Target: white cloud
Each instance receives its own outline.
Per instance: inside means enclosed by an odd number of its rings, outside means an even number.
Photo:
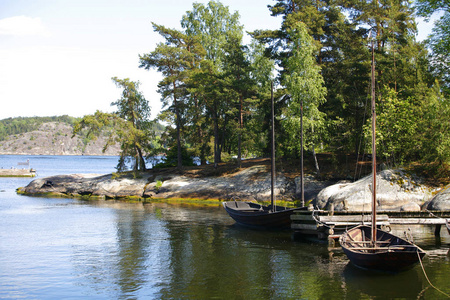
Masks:
[[[40,19],[41,18],[33,18],[25,16],[15,16],[13,17],[5,18],[0,20],[0,35],[25,36],[33,35],[36,36],[50,36],[50,34]]]

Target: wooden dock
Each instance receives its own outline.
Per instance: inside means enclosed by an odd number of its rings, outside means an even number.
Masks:
[[[22,169],[13,168],[9,169],[0,169],[0,177],[35,177],[36,175],[36,171],[33,169]]]
[[[321,210],[309,211],[305,211],[297,210],[291,217],[291,228],[296,233],[303,235],[314,236],[320,239],[336,239],[347,229],[363,223],[371,226],[371,219],[370,212],[325,211]],[[434,234],[439,235],[441,226],[446,224],[446,219],[450,219],[450,211],[436,211],[430,212],[426,211],[412,212],[382,211],[377,213],[377,226],[383,230],[390,231],[390,225],[432,225],[436,226]]]

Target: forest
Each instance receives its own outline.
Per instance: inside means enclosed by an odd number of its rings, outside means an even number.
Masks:
[[[305,155],[313,158],[319,153],[344,153],[359,156],[370,154],[371,84],[372,48],[374,52],[377,126],[376,136],[377,154],[384,164],[394,167],[415,163],[446,168],[450,160],[450,84],[448,71],[449,33],[450,23],[449,4],[442,0],[418,0],[414,2],[399,0],[338,0],[334,1],[314,0],[278,0],[268,7],[272,16],[282,18],[281,28],[274,30],[256,30],[250,33],[252,40],[249,44],[243,44],[244,27],[237,12],[233,12],[217,0],[206,4],[194,3],[192,9],[180,17],[181,30],[153,23],[153,29],[166,40],[149,52],[140,55],[140,68],[158,70],[164,78],[157,84],[163,107],[157,119],[168,125],[156,145],[148,142],[153,136],[148,118],[150,108],[139,90],[139,84],[128,79],[112,79],[123,91],[122,98],[115,102],[117,112],[109,115],[98,112],[79,121],[75,132],[87,127],[91,133],[105,124],[120,124],[119,140],[122,144],[123,158],[133,157],[136,170],[144,168],[143,159],[145,153],[152,154],[170,150],[175,166],[182,168],[185,163],[184,156],[198,157],[202,164],[211,163],[215,164],[235,158],[238,166],[243,158],[268,156],[270,152],[270,121],[272,84],[275,103],[275,138],[277,157],[298,158],[303,147]],[[416,41],[416,16],[428,18],[435,12],[441,12],[441,17],[435,24],[431,35],[423,42]],[[303,119],[304,144],[300,143],[300,119]]]

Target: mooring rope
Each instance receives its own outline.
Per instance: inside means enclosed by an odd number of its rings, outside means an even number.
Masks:
[[[450,295],[442,291],[433,285],[429,279],[424,268],[421,258],[418,251],[415,252],[417,253],[419,260],[420,264],[422,268],[423,272],[425,276],[425,277],[432,288],[433,288],[442,294],[449,298],[450,298]]]
[[[430,216],[441,219],[445,219],[444,218],[437,216],[427,209],[426,210],[429,214]]]
[[[318,223],[324,226],[324,227],[331,228],[332,228],[332,227],[328,225],[324,222],[319,220],[314,214],[316,213],[314,212],[319,212],[319,210],[314,210],[312,211],[312,215],[313,219],[317,222],[315,223]]]

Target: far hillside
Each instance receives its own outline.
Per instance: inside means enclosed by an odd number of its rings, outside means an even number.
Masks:
[[[42,117],[23,117],[9,118],[0,120],[0,141],[4,141],[10,136],[34,131],[39,129],[39,128],[43,123],[54,122],[65,123],[72,127],[79,119],[65,115],[64,116]]]
[[[0,154],[17,155],[118,155],[120,150],[120,145],[116,144],[109,147],[106,152],[102,152],[106,139],[105,135],[100,135],[97,140],[87,139],[85,136],[77,135],[72,138],[73,125],[80,119],[64,115],[65,116],[41,117],[25,117],[11,118],[0,120]],[[155,124],[155,131],[157,136],[161,135],[165,127],[160,124]]]

